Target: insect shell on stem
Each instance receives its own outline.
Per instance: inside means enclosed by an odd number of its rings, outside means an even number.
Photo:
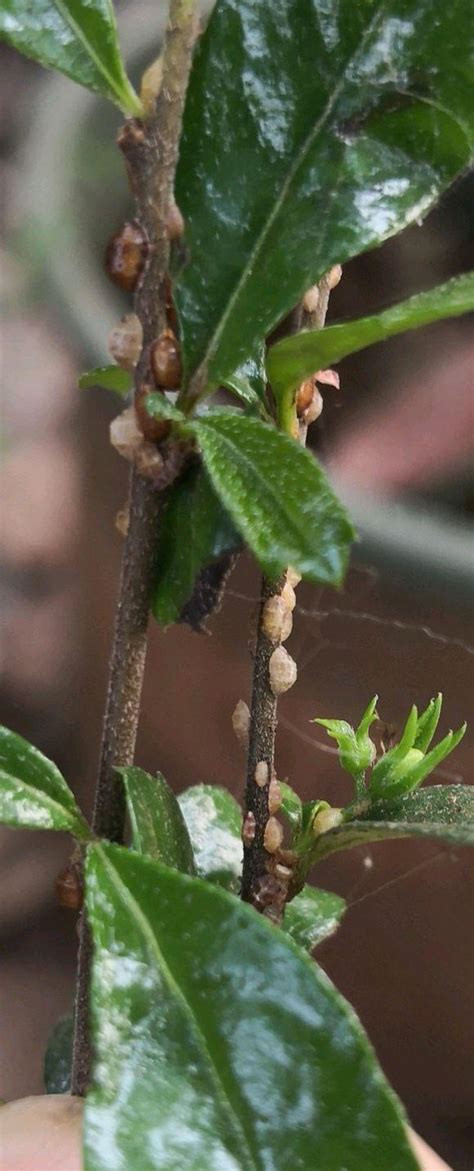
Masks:
[[[262,626],[265,633],[270,640],[276,642],[285,642],[291,633],[293,624],[292,613],[284,598],[278,594],[267,599],[263,608],[262,621]]]
[[[282,694],[292,687],[296,681],[297,675],[297,667],[295,662],[284,647],[280,646],[272,653],[269,663],[269,674],[270,688],[275,696]]]
[[[180,387],[182,372],[181,359],[177,339],[172,329],[166,328],[152,346],[150,352],[150,365],[155,385],[159,388],[174,390]]]
[[[79,911],[83,903],[83,883],[81,879],[79,869],[77,865],[73,863],[69,863],[60,873],[56,879],[55,888],[57,898],[60,905],[64,908]]]
[[[121,229],[112,237],[107,246],[105,254],[105,269],[111,281],[119,287],[127,291],[134,291],[143,270],[148,253],[148,243],[146,235],[136,220],[125,223]]]
[[[132,373],[139,360],[143,342],[143,329],[137,314],[131,313],[122,317],[120,323],[114,327],[109,335],[108,346],[110,354],[117,364]]]

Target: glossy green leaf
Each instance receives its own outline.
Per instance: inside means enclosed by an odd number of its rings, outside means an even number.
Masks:
[[[164,393],[156,392],[148,395],[146,401],[146,409],[151,418],[162,419],[167,419],[176,422],[185,422],[185,417],[181,411],[168,399]]]
[[[418,717],[417,730],[414,743],[414,748],[425,753],[430,745],[438,725],[442,706],[442,695],[440,692],[437,697],[433,698],[423,713]]]
[[[286,817],[291,827],[293,834],[299,833],[302,823],[302,812],[303,808],[301,800],[297,793],[285,782],[279,782],[282,798],[281,811]]]
[[[266,389],[265,350],[263,343],[259,349],[258,358],[250,358],[243,362],[226,380],[225,385],[250,407],[255,409],[258,414],[264,415],[268,414],[265,401]]]
[[[333,263],[341,263],[386,239],[423,214],[472,157],[474,134],[470,37],[466,35],[471,13],[470,0],[441,4],[436,0],[341,0],[337,5],[317,0],[220,0],[199,44],[187,99],[177,181],[177,200],[185,218],[189,262],[178,275],[176,298],[182,325],[186,376],[196,373],[196,392],[222,383]]]
[[[97,1057],[93,1085],[85,1106],[85,1171],[106,1171],[119,1166],[149,1171],[264,1171],[283,1171],[289,1166],[330,1171],[380,1171],[381,1166],[416,1171],[416,1161],[408,1146],[402,1113],[380,1070],[359,1022],[325,975],[291,940],[226,892],[119,847],[97,845],[90,848],[87,869],[88,914],[94,940],[95,958],[92,987],[93,1042]]]
[[[71,1070],[73,1039],[73,1018],[71,1014],[59,1018],[49,1037],[45,1054],[43,1074],[44,1086],[48,1094],[60,1094],[70,1092],[71,1080]]]
[[[307,885],[303,889],[286,907],[283,928],[297,944],[309,953],[321,942],[335,932],[346,910],[346,903],[341,897],[333,893]]]
[[[127,806],[132,834],[132,842],[134,849],[186,873],[191,874],[195,872],[193,853],[189,835],[180,806],[177,799],[162,775],[152,776],[141,768],[130,766],[116,769],[122,777],[125,789]]]
[[[240,891],[243,851],[241,835],[242,815],[239,805],[227,790],[218,786],[201,784],[189,788],[179,795],[178,801],[187,826],[193,850],[197,873],[202,878],[219,885],[236,894]]]
[[[267,368],[273,391],[280,402],[315,371],[333,365],[346,356],[372,344],[441,319],[463,314],[474,309],[474,272],[453,279],[442,285],[413,297],[381,313],[317,331],[304,331],[294,336],[283,339],[270,349],[267,356]]]
[[[169,491],[165,510],[161,519],[157,550],[152,605],[153,613],[160,625],[165,626],[179,620],[185,604],[191,596],[196,580],[202,569],[237,547],[240,543],[240,538],[231,519],[216,494],[202,465],[196,464],[188,469],[183,476]]]
[[[472,786],[456,785],[430,787],[392,800],[374,802],[365,814],[353,821],[348,821],[317,838],[311,851],[312,863],[331,853],[380,840],[404,837],[432,837],[457,845],[474,845],[474,790]]]
[[[14,827],[34,829],[67,830],[77,838],[86,839],[90,837],[89,828],[76,803],[74,796],[56,765],[20,736],[4,727],[0,727],[0,823]]]
[[[0,37],[24,54],[46,67],[62,72],[76,82],[105,96],[126,112],[139,115],[142,111],[141,103],[126,75],[121,57],[112,0],[0,0]]]
[[[131,373],[117,365],[108,365],[110,366],[99,367],[80,376],[78,383],[80,389],[87,389],[101,387],[116,393],[122,398],[126,398],[133,386],[133,379]]]
[[[322,584],[340,584],[345,571],[353,530],[344,508],[336,498],[322,470],[312,455],[294,440],[259,420],[216,410],[192,423],[205,464],[217,494],[268,577],[276,577],[290,564],[307,579]]]

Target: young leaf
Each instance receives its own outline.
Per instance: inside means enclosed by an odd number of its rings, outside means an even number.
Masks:
[[[151,418],[160,419],[168,419],[175,422],[180,423],[185,421],[185,416],[164,394],[157,392],[148,395],[146,401],[146,409]]]
[[[469,38],[470,0],[458,0],[433,8],[432,0],[420,0],[401,9],[396,0],[341,1],[335,6],[324,0],[272,0],[220,0],[199,43],[187,99],[177,179],[177,201],[185,219],[190,261],[179,273],[175,293],[183,331],[186,377],[198,371],[195,386],[201,393],[223,383],[332,264],[344,262],[387,238],[424,214],[454,177],[467,166],[472,153],[474,130]]]
[[[336,363],[346,356],[372,344],[441,319],[460,315],[474,309],[474,273],[467,273],[424,293],[419,294],[381,313],[342,324],[330,326],[323,331],[305,331],[277,342],[269,351],[267,357],[268,376],[279,404],[279,410],[284,409],[285,400],[303,380],[322,367]]]
[[[367,812],[352,821],[348,821],[320,836],[316,839],[311,851],[311,860],[305,867],[305,873],[314,862],[331,853],[380,840],[404,837],[431,837],[457,845],[474,845],[474,790],[472,786],[456,785],[435,786],[391,800],[378,800],[373,802]]]
[[[442,695],[440,692],[437,697],[432,699],[424,712],[418,717],[417,730],[414,743],[414,748],[425,753],[430,745],[438,725],[442,706]]]
[[[257,358],[249,358],[240,365],[226,380],[225,386],[231,390],[250,407],[254,408],[257,414],[264,416],[269,414],[265,403],[266,381],[265,358],[265,348],[263,343],[259,348]]]
[[[281,811],[286,817],[291,827],[293,836],[301,831],[303,807],[301,800],[297,793],[293,790],[291,786],[284,782],[279,782],[282,798]]]
[[[346,910],[345,900],[333,893],[307,885],[303,889],[286,907],[283,928],[296,943],[305,950],[310,952],[323,940],[335,932]]]
[[[111,1163],[147,1170],[252,1171],[266,1167],[281,1171],[291,1165],[303,1168],[348,1168],[352,1171],[380,1171],[381,1166],[414,1171],[417,1165],[406,1138],[403,1114],[378,1065],[360,1024],[326,976],[291,940],[226,892],[119,847],[95,845],[89,851],[87,872],[88,916],[93,936],[95,958],[92,987],[93,1040],[96,1059],[94,1082],[85,1105],[85,1160],[88,1171],[110,1171]]]
[[[24,54],[48,68],[58,70],[82,85],[105,96],[127,113],[138,115],[142,113],[141,103],[129,81],[121,58],[113,6],[111,0],[18,0],[0,0],[0,37]]]
[[[400,743],[380,758],[374,766],[369,784],[369,792],[372,800],[402,796],[418,787],[431,772],[455,749],[462,739],[466,730],[466,724],[462,725],[454,734],[451,730],[427,755],[414,746],[419,724],[416,707],[413,707]],[[426,737],[426,722],[422,722],[422,739]],[[428,731],[432,730],[428,720]]]
[[[133,386],[133,379],[130,372],[117,365],[110,365],[96,368],[81,375],[78,381],[78,385],[80,389],[86,389],[100,387],[113,391],[118,394],[120,398],[126,398]]]
[[[188,788],[177,798],[186,824],[192,845],[197,872],[200,877],[210,882],[215,883],[236,894],[240,891],[243,851],[241,835],[242,814],[239,805],[227,790],[218,786],[201,784]]]
[[[87,840],[90,836],[89,828],[76,803],[74,796],[56,765],[20,736],[4,727],[0,727],[0,822],[13,827],[35,829],[67,830],[77,838]]]
[[[191,596],[196,579],[203,568],[240,545],[240,539],[234,525],[215,492],[203,467],[197,464],[188,469],[183,476],[170,490],[161,522],[158,541],[152,607],[155,617],[162,627],[179,620],[185,604]]]
[[[152,776],[140,768],[130,766],[117,769],[123,780],[132,834],[132,841],[134,849],[188,874],[195,873],[193,853],[188,831],[177,799],[161,774]]]
[[[192,427],[201,449],[205,465],[217,493],[268,577],[276,577],[290,564],[304,577],[320,584],[340,584],[345,571],[353,529],[343,507],[333,493],[323,472],[313,457],[294,440],[258,420],[215,410],[193,422]]]
[[[43,1075],[44,1084],[47,1094],[61,1094],[70,1092],[71,1082],[71,1070],[73,1039],[73,1018],[71,1013],[58,1019],[49,1037],[45,1053]]]

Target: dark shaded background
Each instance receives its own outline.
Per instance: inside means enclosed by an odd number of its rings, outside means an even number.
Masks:
[[[106,330],[122,309],[100,273],[100,252],[126,209],[126,185],[112,144],[118,118],[65,80],[51,80],[15,54],[2,50],[0,87],[4,242],[3,248],[2,565],[3,624],[0,693],[2,720],[56,759],[88,812],[91,807],[121,542],[113,521],[126,496],[127,470],[108,446],[107,429],[117,405],[104,391],[77,393],[78,371],[106,359]],[[384,719],[398,727],[414,700],[423,705],[440,687],[445,695],[442,732],[469,717],[472,706],[474,635],[466,577],[468,529],[473,507],[472,323],[465,318],[394,340],[340,363],[341,391],[325,390],[325,409],[312,441],[350,498],[366,493],[352,569],[340,594],[303,585],[298,590],[297,618],[289,648],[299,663],[298,685],[281,701],[277,765],[301,794],[343,803],[349,790],[331,749],[308,721],[316,714],[356,719],[376,690]],[[473,1168],[473,866],[470,853],[422,841],[392,842],[350,852],[321,864],[313,880],[345,896],[351,906],[339,933],[318,950],[318,959],[360,1014],[388,1076],[405,1103],[414,1126],[460,1171]],[[149,770],[160,768],[177,791],[198,780],[223,784],[240,794],[245,765],[231,732],[231,714],[238,697],[248,698],[259,573],[248,556],[235,569],[222,610],[212,621],[212,637],[152,627],[137,761]],[[1,1031],[3,1052],[0,1095],[9,1098],[41,1090],[41,1057],[50,1027],[71,1006],[76,948],[75,918],[54,905],[54,877],[69,853],[66,837],[3,830],[0,840]],[[348,266],[330,304],[332,320],[371,311],[472,267],[472,179],[463,177],[424,223]],[[436,781],[472,780],[473,727]],[[377,540],[364,538],[364,507],[371,508],[386,500]],[[152,5],[132,5],[124,39],[132,44]],[[395,523],[395,499],[404,509],[395,553],[387,545]],[[444,548],[447,563],[435,572],[431,558]],[[415,558],[408,549],[415,531]]]

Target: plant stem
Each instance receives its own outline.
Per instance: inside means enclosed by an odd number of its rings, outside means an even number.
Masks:
[[[166,286],[170,252],[167,222],[177,161],[183,109],[196,33],[196,12],[194,0],[171,0],[169,20],[163,57],[162,83],[154,108],[145,122],[134,119],[127,121],[119,136],[119,145],[125,157],[131,186],[135,196],[137,218],[147,237],[149,249],[145,270],[136,293],[134,307],[143,327],[143,347],[135,378],[136,391],[150,380],[149,356],[151,345],[166,325]],[[115,765],[128,765],[133,762],[145,665],[148,623],[158,520],[161,498],[151,482],[133,470],[131,475],[129,505],[129,528],[124,548],[101,751],[93,819],[93,831],[98,836],[119,842],[123,839],[125,804],[122,784],[115,771]],[[91,958],[91,939],[86,919],[83,915],[79,947],[71,1092],[84,1096],[90,1080],[91,1056],[88,1011]]]
[[[255,819],[255,834],[248,844],[244,841],[244,854],[241,897],[277,922],[282,918],[288,895],[288,883],[279,879],[275,869],[275,857],[266,850],[264,843],[265,830],[269,817],[269,787],[274,771],[275,742],[277,725],[277,699],[270,686],[270,658],[280,643],[269,638],[263,624],[264,607],[269,598],[281,595],[286,583],[286,574],[276,581],[262,577],[259,614],[254,659],[244,817],[250,812]],[[302,328],[323,328],[327,311],[331,285],[329,272],[320,280],[318,304],[315,311],[308,315],[302,306],[296,307],[285,323],[285,334],[292,333]],[[267,783],[263,786],[257,785],[255,773],[258,762],[267,764]],[[306,428],[301,428],[301,442],[306,443]],[[282,862],[288,860],[283,851]]]

